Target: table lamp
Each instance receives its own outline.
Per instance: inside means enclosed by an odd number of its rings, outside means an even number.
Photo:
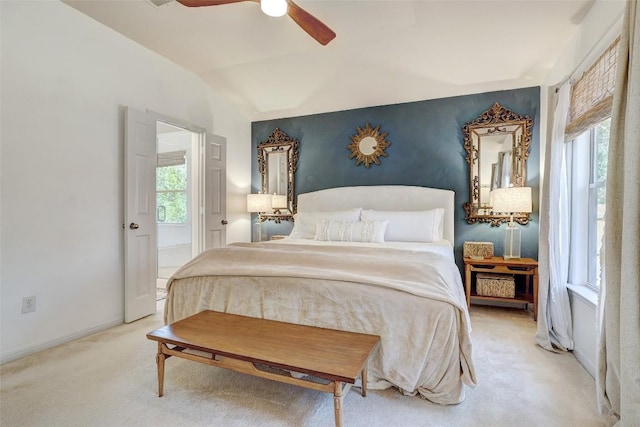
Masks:
[[[259,193],[257,194],[247,194],[247,212],[260,214],[261,213],[270,212],[272,209],[272,195]],[[258,242],[262,241],[262,230],[260,218],[260,215],[257,215],[255,223],[252,226],[252,242]]]
[[[521,250],[521,232],[520,228],[516,227],[512,216],[517,213],[528,213],[532,212],[531,187],[510,187],[508,188],[498,188],[491,191],[491,201],[494,214],[499,213],[504,213],[509,214],[510,218],[509,223],[505,231],[503,250],[504,258],[509,259],[520,258]]]
[[[272,208],[274,211],[274,213],[280,213],[281,210],[286,209],[288,208],[287,197],[286,195],[281,195],[273,194],[272,199]]]

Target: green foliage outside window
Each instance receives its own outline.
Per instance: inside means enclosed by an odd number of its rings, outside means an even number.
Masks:
[[[611,119],[607,119],[596,126],[595,163],[595,175],[594,179],[596,183],[606,181],[607,170],[608,152],[610,133],[610,129]],[[598,204],[605,204],[605,196],[604,191],[598,193]]]
[[[595,259],[590,260],[589,264],[589,282],[596,287],[600,287],[601,277],[601,255],[605,225],[606,195],[606,187],[608,152],[609,144],[611,119],[609,118],[595,126],[592,144],[593,159],[592,188],[595,193],[591,193],[590,199],[596,199],[589,202],[593,204],[591,209],[595,209],[595,224],[590,224],[589,231],[590,235],[589,242],[589,248],[595,248]]]
[[[185,224],[187,219],[187,172],[186,165],[181,165],[158,167],[156,171],[157,203],[157,216],[158,222]]]

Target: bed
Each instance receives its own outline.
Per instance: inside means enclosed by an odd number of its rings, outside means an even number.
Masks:
[[[461,277],[453,256],[454,192],[446,190],[409,186],[365,186],[333,188],[299,195],[294,227],[289,237],[268,242],[231,244],[204,252],[182,267],[168,280],[164,322],[171,323],[206,309],[250,316],[379,335],[382,341],[369,361],[368,389],[396,388],[406,395],[419,395],[437,404],[456,404],[464,400],[465,387],[475,387],[476,379],[472,358],[471,330]]]

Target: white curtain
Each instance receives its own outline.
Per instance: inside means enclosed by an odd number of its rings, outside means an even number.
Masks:
[[[569,216],[568,183],[565,153],[565,130],[570,97],[570,85],[567,81],[559,88],[551,139],[547,144],[540,216],[538,318],[536,340],[539,345],[548,350],[560,349],[565,350],[573,350],[573,340],[571,314],[567,287],[569,255]]]
[[[604,257],[604,271],[599,300],[597,369],[596,381],[598,402],[601,412],[616,415],[619,419],[618,426],[640,426],[640,420],[640,16],[637,6],[637,0],[627,0],[623,30],[621,38],[611,124],[607,172]]]
[[[500,186],[502,188],[507,188],[511,186],[512,181],[511,177],[512,173],[512,151],[504,151],[501,159],[501,163],[502,163],[500,179],[501,179]]]

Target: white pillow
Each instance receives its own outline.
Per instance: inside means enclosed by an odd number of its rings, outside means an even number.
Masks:
[[[365,242],[383,243],[386,229],[388,221],[340,221],[324,219],[317,224],[315,240],[328,241]]]
[[[361,215],[361,220],[366,221],[388,220],[384,240],[389,241],[433,242],[437,242],[443,239],[444,208],[437,208],[435,209],[420,211],[388,211],[362,210]]]
[[[314,239],[316,231],[317,224],[324,219],[347,221],[358,221],[360,216],[361,208],[354,208],[349,210],[339,211],[317,212],[299,212],[294,215],[294,226],[289,236],[290,238],[307,239]]]

